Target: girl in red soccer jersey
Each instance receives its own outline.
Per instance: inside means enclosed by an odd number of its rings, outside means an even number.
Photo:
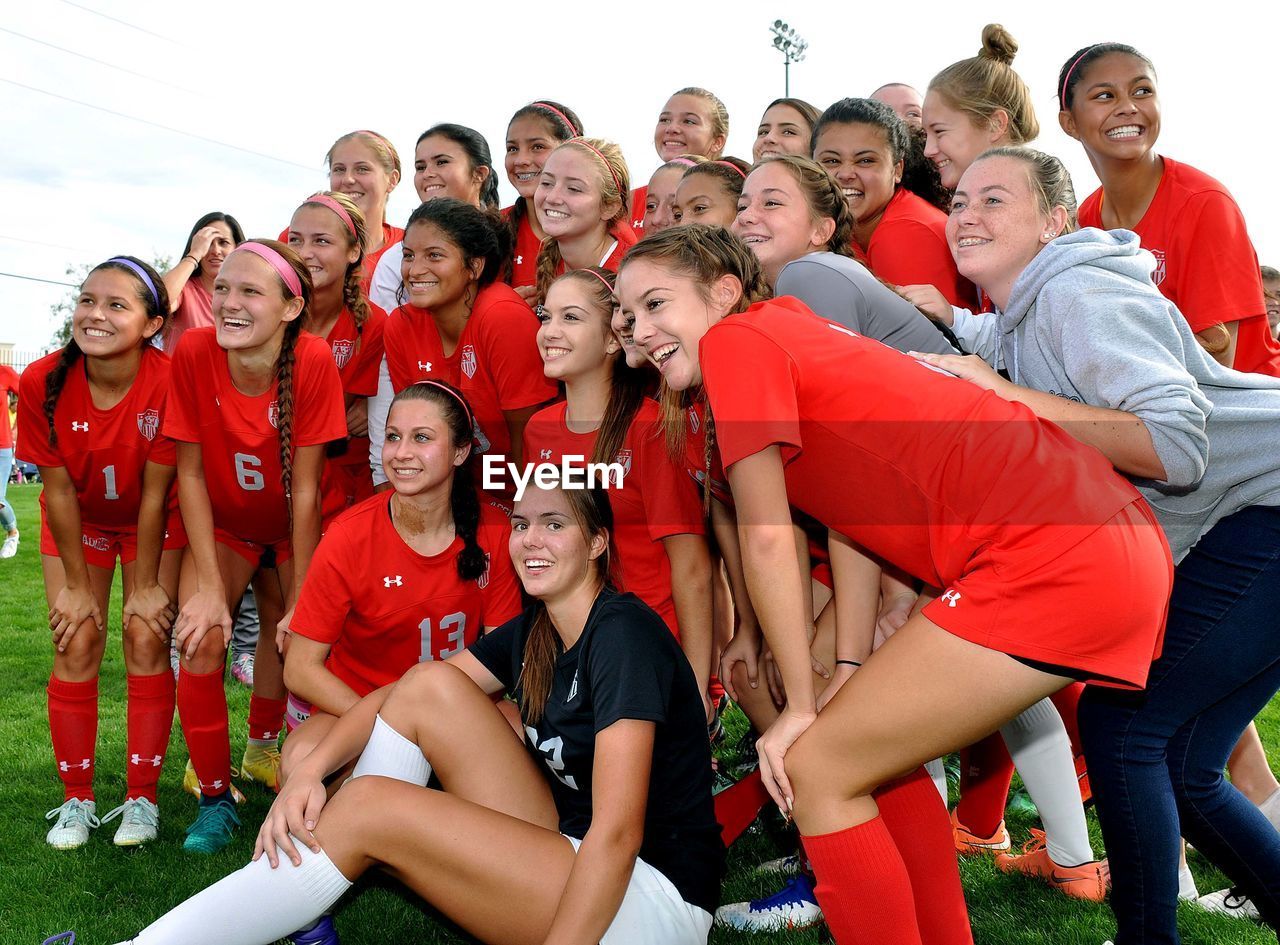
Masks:
[[[703,695],[709,721],[715,716],[707,695],[712,658],[711,609],[711,561],[695,485],[667,456],[660,429],[658,403],[644,396],[650,372],[630,369],[619,356],[621,347],[610,326],[613,310],[613,272],[598,268],[570,271],[553,282],[546,301],[537,311],[541,326],[536,337],[547,378],[564,384],[565,400],[535,413],[524,430],[524,455],[528,461],[560,464],[565,456],[579,456],[581,463],[616,463],[624,472],[622,481],[609,490],[619,554],[621,585],[654,608],[681,643]]]
[[[478,503],[470,408],[454,388],[435,380],[411,385],[397,395],[389,411],[383,462],[393,489],[359,505],[328,528],[312,562],[291,622],[285,677],[291,696],[308,703],[309,717],[291,732],[283,748],[286,774],[325,736],[337,719],[371,691],[394,682],[419,661],[446,659],[521,611],[519,590],[505,545],[510,525],[502,514]]]
[[[327,459],[322,486],[322,525],[326,527],[340,512],[373,494],[373,483],[368,461],[369,445],[367,433],[368,399],[377,394],[379,371],[383,357],[383,333],[387,314],[366,299],[361,288],[362,245],[367,236],[363,216],[352,200],[334,192],[314,194],[294,212],[287,239],[312,274],[313,293],[303,330],[326,340],[343,383],[347,415],[347,434],[344,451]]]
[[[762,774],[776,801],[794,816],[819,880],[818,894],[834,938],[843,943],[971,942],[946,815],[937,792],[916,765],[992,732],[999,724],[1078,677],[1140,689],[1160,640],[1171,580],[1170,554],[1149,508],[1093,444],[1082,444],[1020,405],[1003,403],[908,357],[817,317],[793,299],[751,304],[768,290],[747,247],[720,228],[680,227],[637,245],[625,260],[619,279],[620,304],[635,317],[635,342],[660,363],[664,380],[677,391],[702,384],[737,511],[748,590],[783,676],[788,702],[781,716],[760,741]],[[789,505],[806,512],[858,547],[945,591],[856,669],[817,716]],[[1047,478],[1054,484],[1029,495],[1022,485]]]
[[[645,188],[645,203],[642,228],[645,233],[657,233],[675,223],[675,196],[681,179],[685,171],[706,160],[700,155],[688,154],[678,156],[663,164],[654,172]]]
[[[509,182],[517,190],[518,198],[514,204],[503,211],[512,234],[514,254],[508,283],[524,298],[533,298],[537,280],[537,257],[545,234],[534,208],[533,199],[547,157],[563,142],[584,133],[581,121],[572,110],[558,102],[539,100],[523,107],[514,114],[507,128],[505,167]]]
[[[700,164],[685,171],[677,188],[673,210],[675,224],[701,223],[729,227],[736,217],[738,199],[751,165],[737,157],[726,157]]]
[[[218,211],[203,215],[193,226],[180,259],[163,277],[169,298],[170,315],[161,338],[164,349],[171,353],[175,350],[183,332],[191,328],[212,326],[211,302],[214,280],[225,258],[244,238],[243,231],[234,217]]]
[[[439,198],[421,205],[409,218],[402,253],[402,276],[407,300],[389,315],[385,333],[385,364],[392,390],[397,392],[420,380],[439,379],[459,387],[475,412],[477,453],[503,454],[519,464],[523,427],[535,410],[556,395],[555,386],[543,377],[536,342],[537,322],[529,308],[510,286],[498,281],[509,257],[509,231],[498,215],[451,198]],[[377,483],[388,479],[382,467],[382,437],[389,400],[384,391],[370,408],[370,457]]]
[[[55,761],[64,784],[65,802],[47,815],[56,822],[47,835],[49,845],[67,850],[87,843],[90,828],[98,826],[93,781],[98,714],[98,676],[106,645],[105,619],[116,560],[120,559],[124,592],[123,641],[128,684],[127,787],[125,803],[102,819],[122,817],[114,842],[125,847],[155,839],[158,826],[156,791],[173,716],[175,687],[167,661],[181,547],[186,543],[172,490],[175,458],[172,442],[159,433],[169,404],[170,361],[150,344],[169,316],[169,299],[163,282],[150,266],[132,257],[115,257],[92,269],[81,288],[72,317],[72,338],[64,348],[31,364],[21,377],[19,457],[38,466],[43,480],[41,548],[44,577],[55,650],[53,671],[48,684],[48,708]]]
[[[390,194],[400,182],[402,174],[400,156],[388,139],[372,130],[358,130],[340,137],[331,147],[326,156],[330,179],[330,191],[343,193],[357,205],[366,220],[366,238],[362,274],[362,287],[368,293],[379,259],[403,237],[403,230],[386,222],[386,207]]]
[[[616,144],[599,139],[578,137],[567,142],[556,149],[545,163],[534,198],[534,205],[547,237],[538,255],[538,300],[542,300],[553,279],[568,269],[600,267],[615,271],[623,254],[637,237],[626,225],[629,172],[620,148]]]
[[[424,203],[439,197],[450,197],[481,208],[498,208],[498,182],[487,142],[481,134],[468,127],[450,123],[442,123],[431,127],[420,136],[415,147],[414,186],[419,199]],[[398,243],[390,249],[376,267],[369,298],[385,310],[390,311],[403,301],[401,279],[401,247]]]
[[[945,242],[947,194],[939,182],[937,169],[930,163],[911,154],[918,141],[887,105],[867,99],[843,99],[826,109],[814,131],[813,157],[841,187],[854,220],[854,248],[876,275],[890,284],[927,284],[936,286],[951,305],[973,305],[977,299],[971,284],[960,276]]]
[[[3,541],[0,545],[0,559],[7,559],[16,556],[19,542],[18,524],[12,506],[6,500],[6,491],[14,463],[13,423],[9,411],[12,397],[16,398],[19,391],[19,375],[10,365],[0,365],[0,528],[3,532]]]
[[[1157,259],[1152,281],[1186,318],[1201,343],[1220,363],[1241,371],[1280,376],[1280,346],[1269,333],[1258,261],[1239,208],[1223,184],[1196,169],[1158,154],[1155,149],[1162,125],[1155,70],[1150,60],[1131,46],[1102,42],[1077,51],[1061,68],[1058,85],[1061,107],[1059,121],[1065,133],[1080,141],[1102,185],[1079,206],[1080,226],[1133,230]]]
[[[812,134],[819,117],[819,111],[811,104],[798,98],[779,98],[770,103],[761,118],[752,150],[753,160],[756,164],[766,157],[787,154],[807,156],[811,153]]]
[[[720,158],[726,145],[729,128],[729,116],[723,102],[709,90],[696,87],[686,87],[672,94],[659,115],[654,133],[654,146],[660,161],[666,162],[685,154],[700,155],[710,159]],[[633,228],[643,230],[647,188],[642,185],[630,194],[631,222]]]
[[[249,740],[242,768],[250,777],[276,788],[279,772],[278,738],[285,709],[282,662],[276,649],[274,627],[291,610],[320,534],[320,486],[326,444],[343,439],[347,431],[340,378],[327,344],[300,329],[308,317],[313,285],[309,269],[291,248],[274,240],[242,243],[228,258],[214,286],[214,328],[189,331],[173,361],[174,384],[185,395],[176,400],[165,420],[164,432],[178,442],[179,497],[190,544],[183,561],[175,635],[182,655],[177,690],[178,709],[200,793],[200,816],[188,830],[185,849],[213,853],[228,844],[237,819],[230,793],[230,750],[223,671],[233,609],[252,579],[264,633],[259,634],[249,721]]]

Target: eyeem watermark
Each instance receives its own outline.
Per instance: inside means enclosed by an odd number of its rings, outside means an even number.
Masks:
[[[507,462],[503,455],[485,454],[483,458],[482,486],[485,490],[506,491],[509,482],[514,485],[514,498],[518,502],[531,482],[540,489],[562,488],[566,489],[621,488],[629,469],[621,462],[605,463],[587,461],[583,455],[563,455],[558,464],[553,462],[525,463],[522,469],[517,463]]]

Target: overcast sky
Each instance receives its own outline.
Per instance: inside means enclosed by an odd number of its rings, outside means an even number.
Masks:
[[[651,141],[655,117],[671,91],[688,84],[709,87],[724,99],[732,116],[728,152],[747,157],[762,108],[783,91],[783,67],[767,27],[781,14],[811,43],[807,60],[792,67],[791,92],[819,106],[897,80],[923,87],[939,68],[978,51],[983,24],[1001,21],[1022,45],[1014,66],[1030,85],[1043,129],[1038,145],[1067,161],[1081,199],[1097,185],[1083,151],[1057,128],[1055,80],[1064,59],[1083,44],[1109,40],[1127,42],[1146,52],[1158,67],[1164,118],[1159,150],[1223,180],[1242,206],[1262,262],[1280,266],[1276,175],[1280,16],[1275,3],[933,3],[692,3],[666,0],[618,5],[572,2],[534,4],[261,2],[185,3],[45,0],[6,5],[0,31],[0,183],[5,199],[0,221],[0,272],[63,281],[65,267],[119,254],[179,256],[193,220],[215,208],[237,215],[249,235],[277,235],[301,199],[328,183],[322,156],[338,134],[372,127],[392,139],[409,167],[417,134],[439,120],[471,125],[487,136],[496,159],[505,205],[514,195],[500,164],[506,124],[516,107],[540,97],[564,101],[581,115],[589,133],[619,141],[639,183],[657,164]],[[43,351],[54,328],[47,310],[70,289],[0,276],[0,341]],[[417,201],[409,179],[392,196],[388,219],[401,224]]]

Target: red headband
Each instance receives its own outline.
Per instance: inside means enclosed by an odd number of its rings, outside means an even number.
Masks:
[[[570,131],[572,135],[576,135],[580,134],[580,129],[560,110],[547,102],[537,101],[530,104],[535,107],[540,108],[552,113],[563,121]]]
[[[728,167],[736,172],[745,180],[748,174],[736,165],[730,162],[722,160],[716,160],[709,163]]]
[[[315,193],[303,203],[309,203],[322,205],[332,210],[344,223],[353,237],[357,236],[356,227],[349,213],[336,199],[325,193]]]
[[[301,280],[295,270],[282,255],[272,248],[256,241],[246,241],[238,245],[232,253],[244,250],[253,253],[271,265],[291,292],[294,297],[303,297]]]
[[[604,285],[611,297],[614,293],[614,287],[610,285],[606,279],[593,269],[587,268],[572,270],[574,272],[582,272],[587,273],[593,276],[597,279]]]
[[[627,195],[623,191],[621,183],[611,164],[605,157],[601,151],[592,145],[581,136],[577,136],[570,141],[580,143],[598,156],[606,167],[620,195],[625,199]]]
[[[1092,44],[1081,53],[1066,71],[1060,91],[1060,107],[1066,108],[1065,98],[1067,86],[1071,76],[1075,69],[1079,64],[1081,60],[1100,44]]]

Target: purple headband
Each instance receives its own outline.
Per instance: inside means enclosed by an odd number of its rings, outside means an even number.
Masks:
[[[105,262],[109,263],[123,265],[133,272],[148,288],[151,294],[156,307],[160,308],[160,302],[157,289],[153,281],[143,268],[134,262],[124,257],[113,257]]]
[[[233,252],[244,250],[251,252],[267,262],[278,274],[293,296],[299,298],[303,296],[301,281],[297,273],[280,253],[268,246],[256,241],[246,241],[238,245]]]
[[[348,211],[336,200],[327,193],[320,192],[313,195],[303,202],[322,205],[335,212],[346,226],[353,237],[357,236],[356,227]]]

